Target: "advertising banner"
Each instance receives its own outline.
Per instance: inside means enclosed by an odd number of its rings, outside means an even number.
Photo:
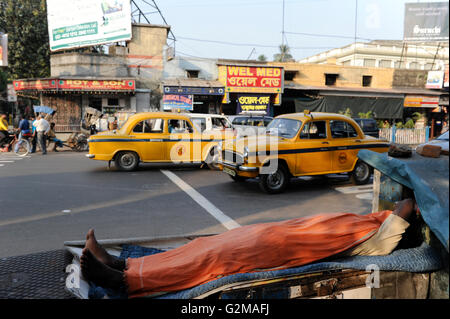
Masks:
[[[419,3],[406,3],[405,6],[404,31],[404,41],[449,41],[449,2],[421,2]]]
[[[238,96],[237,103],[237,113],[235,114],[239,114],[242,112],[264,112],[269,115],[270,107],[270,95],[259,95],[243,94]]]
[[[448,88],[449,86],[449,64],[446,64],[445,66],[443,86],[444,88]]]
[[[439,103],[439,96],[422,96],[406,95],[404,99],[404,107],[417,107],[430,108],[434,108],[438,107]]]
[[[0,33],[0,67],[3,66],[5,67],[8,66],[8,35],[6,34]]]
[[[17,102],[17,96],[15,91],[14,88],[13,84],[8,84],[7,87],[7,101],[10,102]]]
[[[57,88],[57,80],[55,79],[49,79],[45,80],[17,80],[13,81],[13,84],[15,91],[32,90],[56,90]]]
[[[15,91],[32,90],[66,90],[89,91],[134,91],[136,87],[135,80],[79,80],[57,79],[48,79],[44,80],[19,80],[13,81]]]
[[[163,96],[163,110],[181,109],[184,110],[193,110],[193,95],[177,95],[167,94]]]
[[[72,48],[90,46],[114,42],[126,41],[131,39],[131,4],[129,0],[47,0],[47,10],[48,28],[50,44],[50,50],[54,51]]]
[[[239,66],[228,66],[219,66],[219,81],[225,85],[226,92],[255,93],[282,93],[284,84],[283,80],[284,78],[284,70],[280,67],[261,67]]]
[[[443,85],[444,79],[444,71],[430,71],[429,70],[426,84],[426,88],[433,89],[441,89]]]

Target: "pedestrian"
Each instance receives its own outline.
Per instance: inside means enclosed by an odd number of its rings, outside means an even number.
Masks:
[[[96,131],[96,132],[100,132],[107,131],[109,127],[108,128],[109,124],[108,121],[105,117],[104,119],[104,114],[101,114],[99,118],[95,121]]]
[[[36,151],[37,143],[37,139],[36,128],[34,125],[35,121],[36,123],[36,118],[35,116],[31,116],[30,118],[31,124],[31,130],[32,138],[31,142],[32,146],[30,154],[31,153],[35,153]]]
[[[43,155],[47,154],[46,145],[46,136],[50,129],[50,124],[46,121],[42,115],[39,115],[37,121],[33,124],[36,128],[37,140],[39,143]]]
[[[55,133],[54,130],[55,124],[53,121],[50,125],[50,130],[49,130],[47,135],[50,142],[54,142],[54,146],[53,150],[54,152],[58,152],[57,147],[63,147],[63,145],[62,141],[57,138]]]

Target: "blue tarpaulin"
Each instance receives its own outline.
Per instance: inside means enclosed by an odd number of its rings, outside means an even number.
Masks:
[[[400,159],[390,157],[386,152],[382,154],[367,150],[362,150],[358,152],[358,157],[365,162],[393,180],[413,190],[415,198],[423,219],[430,229],[443,245],[448,253],[449,249],[449,156],[442,155],[438,158],[434,158],[424,157],[414,152],[412,158]]]
[[[47,106],[33,106],[34,112],[37,113],[42,113],[51,114],[55,112],[56,111],[51,108]]]

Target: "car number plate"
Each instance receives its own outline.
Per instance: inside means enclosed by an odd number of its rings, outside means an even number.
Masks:
[[[224,172],[232,176],[236,176],[236,172],[233,170],[226,167],[223,168],[223,172]]]

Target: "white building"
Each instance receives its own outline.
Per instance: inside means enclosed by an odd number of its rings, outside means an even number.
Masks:
[[[449,59],[449,46],[448,42],[404,42],[400,40],[375,40],[367,43],[358,42],[339,48],[329,50],[300,60],[299,63],[310,63],[319,64],[334,63],[339,65],[390,68],[414,69],[425,70],[443,70]]]

